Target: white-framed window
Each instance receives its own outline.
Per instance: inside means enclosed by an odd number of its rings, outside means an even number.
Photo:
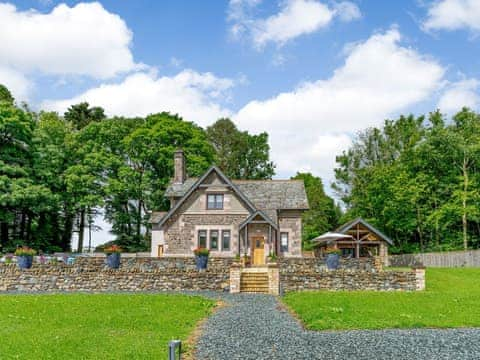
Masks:
[[[228,251],[230,250],[231,234],[230,230],[223,230],[222,233],[222,251]]]
[[[221,210],[223,209],[224,201],[224,195],[222,194],[207,194],[207,209],[212,210]]]
[[[288,252],[289,235],[288,232],[281,232],[280,235],[280,240],[281,252]]]
[[[217,230],[210,230],[210,250],[218,250],[219,242],[219,231]]]
[[[207,248],[207,231],[205,230],[199,230],[198,233],[198,247],[201,248]]]

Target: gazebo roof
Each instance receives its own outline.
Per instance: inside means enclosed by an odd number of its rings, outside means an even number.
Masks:
[[[360,217],[357,218],[348,222],[336,229],[336,232],[340,233],[345,234],[355,226],[359,224],[363,226],[373,233],[377,235],[377,236],[391,245],[393,245],[393,241],[386,235],[382,232],[376,228]]]

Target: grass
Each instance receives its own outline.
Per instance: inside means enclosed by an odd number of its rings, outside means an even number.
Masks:
[[[426,279],[427,291],[417,292],[374,292],[370,291],[340,292],[303,292],[289,293],[284,297],[284,301],[298,316],[308,329],[317,330],[374,329],[397,328],[425,328],[480,327],[480,269],[468,268],[452,269],[427,268]]]
[[[53,295],[0,295],[0,359],[160,359],[168,357],[167,352],[168,342],[173,339],[186,340],[195,327],[198,321],[210,314],[214,306],[214,302],[197,296],[154,294],[57,294]]]

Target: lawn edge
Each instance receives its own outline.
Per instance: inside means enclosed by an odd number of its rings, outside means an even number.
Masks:
[[[205,324],[212,315],[220,309],[226,306],[225,302],[221,300],[217,300],[215,303],[211,313],[207,316],[198,321],[194,328],[185,341],[186,346],[186,350],[184,353],[182,349],[182,359],[189,360],[194,360],[197,347],[198,339],[202,336]]]

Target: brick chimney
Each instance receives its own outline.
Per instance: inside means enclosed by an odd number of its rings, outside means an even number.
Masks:
[[[186,179],[185,158],[183,150],[180,149],[175,151],[174,156],[174,174],[173,183],[176,184],[182,184],[184,183]]]

